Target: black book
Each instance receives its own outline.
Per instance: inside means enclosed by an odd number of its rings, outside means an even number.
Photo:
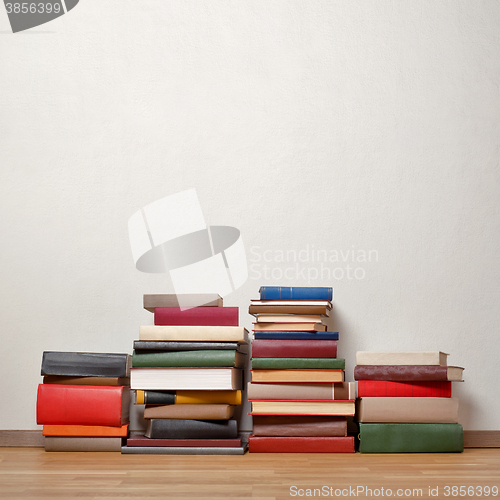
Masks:
[[[70,352],[45,351],[42,358],[41,375],[46,376],[53,375],[79,377],[130,377],[131,358],[130,354],[112,353]]]
[[[238,350],[241,344],[237,342],[194,342],[172,341],[144,341],[136,340],[134,343],[134,351],[180,351],[203,350]]]
[[[177,419],[149,419],[145,437],[159,439],[231,439],[238,437],[237,420],[199,420]]]

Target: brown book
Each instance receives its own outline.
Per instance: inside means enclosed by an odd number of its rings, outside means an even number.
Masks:
[[[313,416],[265,415],[253,415],[253,429],[252,434],[255,436],[312,436],[347,436],[347,417]]]
[[[44,437],[44,443],[45,451],[50,452],[121,452],[122,438],[120,437]]]
[[[398,381],[463,381],[462,376],[464,368],[460,367],[452,366],[424,365],[359,365],[354,368],[354,376],[355,380],[375,380]]]
[[[255,370],[251,370],[252,374],[252,382],[261,382],[265,383],[270,382],[279,383],[284,382],[335,383],[344,382],[344,371],[339,369],[260,369]]]
[[[249,313],[253,315],[262,314],[285,314],[318,315],[329,316],[332,308],[332,303],[329,301],[318,301],[306,300],[302,301],[296,300],[292,300],[288,301],[284,300],[267,300],[262,301],[258,300],[252,300],[249,309]]]
[[[78,385],[107,386],[125,386],[130,385],[130,377],[76,377],[52,375],[43,377],[43,383],[46,384]]]
[[[154,313],[154,307],[161,307],[223,307],[223,298],[216,294],[186,294],[182,295],[170,294],[145,294],[143,297],[143,303],[144,309]]]
[[[267,401],[257,400],[252,402],[252,415],[326,415],[353,416],[355,412],[355,400],[350,401],[346,400],[342,401],[333,400],[327,401],[297,401],[269,400]]]
[[[247,388],[248,400],[289,400],[293,399],[310,400],[352,400],[356,398],[356,391],[355,382],[331,383],[253,383],[249,382]]]
[[[175,405],[155,406],[146,406],[144,413],[144,418],[147,419],[157,418],[178,419],[203,420],[228,420],[233,416],[235,407],[230,405],[222,404],[173,404]]]
[[[319,332],[326,331],[327,327],[320,323],[263,323],[257,322],[259,323],[254,323],[254,330],[259,331],[317,331]]]

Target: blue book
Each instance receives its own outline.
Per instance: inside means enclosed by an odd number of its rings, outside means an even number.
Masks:
[[[333,297],[333,287],[289,287],[267,286],[262,286],[260,289],[260,300],[325,300],[332,301]]]
[[[310,332],[288,331],[260,331],[256,330],[254,333],[254,339],[267,339],[290,340],[339,340],[339,332]]]

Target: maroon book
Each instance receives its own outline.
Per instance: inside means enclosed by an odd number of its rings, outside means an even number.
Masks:
[[[378,380],[401,381],[458,381],[462,380],[462,376],[463,368],[459,367],[430,365],[357,365],[354,369],[354,380]]]
[[[143,435],[135,435],[137,436],[132,436],[127,439],[127,446],[131,447],[135,446],[144,447],[241,447],[241,438],[227,439],[160,439],[148,438]]]
[[[158,326],[239,326],[239,316],[237,307],[199,307],[184,309],[173,307],[156,307],[154,311],[154,324]]]
[[[252,343],[252,353],[253,357],[260,357],[269,358],[276,357],[299,358],[336,358],[337,354],[337,341],[329,340],[287,340],[265,339],[255,339]]]
[[[252,453],[354,453],[355,449],[354,442],[354,436],[338,437],[261,437],[249,435],[249,452]]]
[[[358,380],[358,397],[451,397],[452,388],[451,387],[452,383],[448,381],[410,381],[406,382],[390,381],[366,380]]]

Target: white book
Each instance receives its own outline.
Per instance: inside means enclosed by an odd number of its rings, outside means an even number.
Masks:
[[[431,365],[446,366],[448,354],[438,351],[358,351],[356,354],[356,365]]]
[[[248,337],[248,332],[244,327],[236,326],[168,326],[146,325],[140,327],[139,340],[154,341],[220,341],[245,342]]]

